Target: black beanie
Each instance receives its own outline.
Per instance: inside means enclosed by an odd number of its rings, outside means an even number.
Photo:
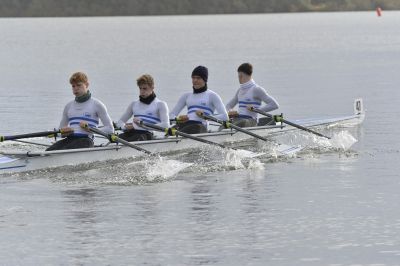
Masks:
[[[206,67],[202,66],[197,66],[193,71],[191,76],[193,77],[194,76],[200,76],[206,83],[208,79],[208,69]]]

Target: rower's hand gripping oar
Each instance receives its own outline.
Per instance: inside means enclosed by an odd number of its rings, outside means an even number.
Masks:
[[[89,127],[87,124],[82,126],[81,127],[88,130],[92,132],[103,136],[110,140],[110,141],[115,142],[121,143],[127,146],[135,149],[139,151],[143,152],[147,154],[153,154],[153,153],[147,150],[129,142],[120,138],[115,134],[108,134],[97,128],[95,128]]]
[[[173,136],[181,136],[201,142],[212,145],[218,146],[223,148],[227,148],[225,145],[207,140],[199,137],[194,136],[190,134],[182,132],[174,128],[164,128],[160,126],[140,121],[140,125],[143,126],[157,130],[165,132],[166,135]]]
[[[0,142],[6,141],[9,140],[14,140],[27,138],[42,137],[47,137],[51,138],[56,136],[59,133],[63,133],[61,129],[58,130],[50,131],[37,132],[24,134],[17,135],[1,136],[0,137]]]
[[[261,114],[270,118],[272,118],[277,122],[281,122],[297,128],[322,137],[329,139],[331,139],[331,137],[329,137],[320,133],[305,127],[294,123],[284,119],[282,115],[280,116],[275,116],[268,113],[259,109],[252,107],[247,108],[251,111]]]

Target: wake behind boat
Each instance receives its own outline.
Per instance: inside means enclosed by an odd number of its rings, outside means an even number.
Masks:
[[[4,174],[29,171],[48,168],[52,168],[69,165],[75,166],[81,164],[121,159],[138,158],[144,156],[144,153],[139,150],[120,144],[109,142],[93,148],[87,148],[64,150],[47,151],[19,150],[0,150],[0,174]],[[131,143],[153,153],[164,155],[170,154],[201,147],[204,143],[191,139],[180,136],[171,136],[165,137],[161,136],[153,140],[143,141],[136,141]],[[336,126],[356,126],[363,122],[365,115],[361,99],[356,99],[354,105],[354,114],[346,116],[338,116],[326,118],[313,118],[297,120],[295,122],[302,127],[313,128],[328,128]],[[207,133],[195,134],[194,136],[213,142],[222,144],[230,148],[254,137],[234,129],[225,129],[220,131],[216,128]],[[269,126],[265,126],[247,127],[246,130],[265,138],[270,138],[288,133],[299,129],[292,126],[279,123],[277,125]]]

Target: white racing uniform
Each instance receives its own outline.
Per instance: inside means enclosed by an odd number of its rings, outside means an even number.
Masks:
[[[74,131],[73,136],[82,137],[86,136],[93,137],[93,134],[85,130],[80,127],[80,122],[84,121],[88,123],[89,127],[98,127],[100,119],[104,126],[101,130],[109,134],[114,133],[114,130],[111,119],[104,104],[96,98],[91,97],[91,98],[84,102],[80,103],[74,100],[70,102],[65,106],[60,124],[60,128],[67,127],[71,127]]]
[[[252,78],[251,80],[243,84],[241,84],[235,95],[226,105],[226,109],[229,110],[233,109],[239,103],[238,114],[239,112],[239,118],[251,118],[257,120],[257,113],[248,110],[246,106],[252,106],[261,110],[268,112],[275,110],[279,108],[277,101],[272,97],[266,93],[265,89],[256,84]],[[263,101],[266,105],[261,105]]]
[[[224,121],[228,121],[228,116],[225,108],[219,95],[213,91],[209,89],[205,91],[200,93],[189,92],[182,95],[173,109],[170,114],[170,116],[172,119],[176,118],[184,107],[187,106],[187,115],[190,121],[197,121],[203,124],[207,129],[208,125],[208,122],[197,115],[196,111],[201,110],[204,114],[216,117],[216,118]],[[216,114],[214,113],[216,110]]]
[[[118,127],[120,127],[124,130],[126,129],[125,124],[132,116],[138,118],[144,122],[157,125],[166,128],[170,126],[168,110],[167,104],[163,101],[159,100],[156,97],[150,104],[146,104],[138,100],[131,103],[127,108],[125,112],[121,117],[117,123]],[[133,125],[136,130],[148,131],[152,132],[149,129],[141,127],[133,122]]]

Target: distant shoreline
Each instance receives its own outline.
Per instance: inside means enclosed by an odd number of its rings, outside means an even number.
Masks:
[[[191,15],[252,14],[288,13],[311,12],[336,12],[359,11],[374,11],[378,6],[375,2],[379,2],[379,6],[382,10],[400,10],[400,0],[382,0],[378,1],[370,0],[344,0],[340,1],[330,0],[282,0],[278,1],[266,0],[154,0],[109,0],[105,1],[97,0],[2,0],[0,7],[0,17],[92,17],[115,16],[146,16]]]
[[[274,14],[281,14],[316,13],[329,13],[352,12],[377,12],[374,10],[328,10],[326,11],[305,11],[287,12],[281,11],[283,12],[267,12],[259,13],[255,12],[251,13],[207,13],[185,14],[157,14],[135,15],[121,15],[117,14],[109,15],[78,15],[57,15],[25,16],[1,16],[0,14],[0,19],[5,18],[73,18],[96,17],[139,17],[162,16],[190,16],[213,15],[251,15]],[[389,11],[400,11],[400,9],[395,9],[391,10],[385,10],[382,12]]]

